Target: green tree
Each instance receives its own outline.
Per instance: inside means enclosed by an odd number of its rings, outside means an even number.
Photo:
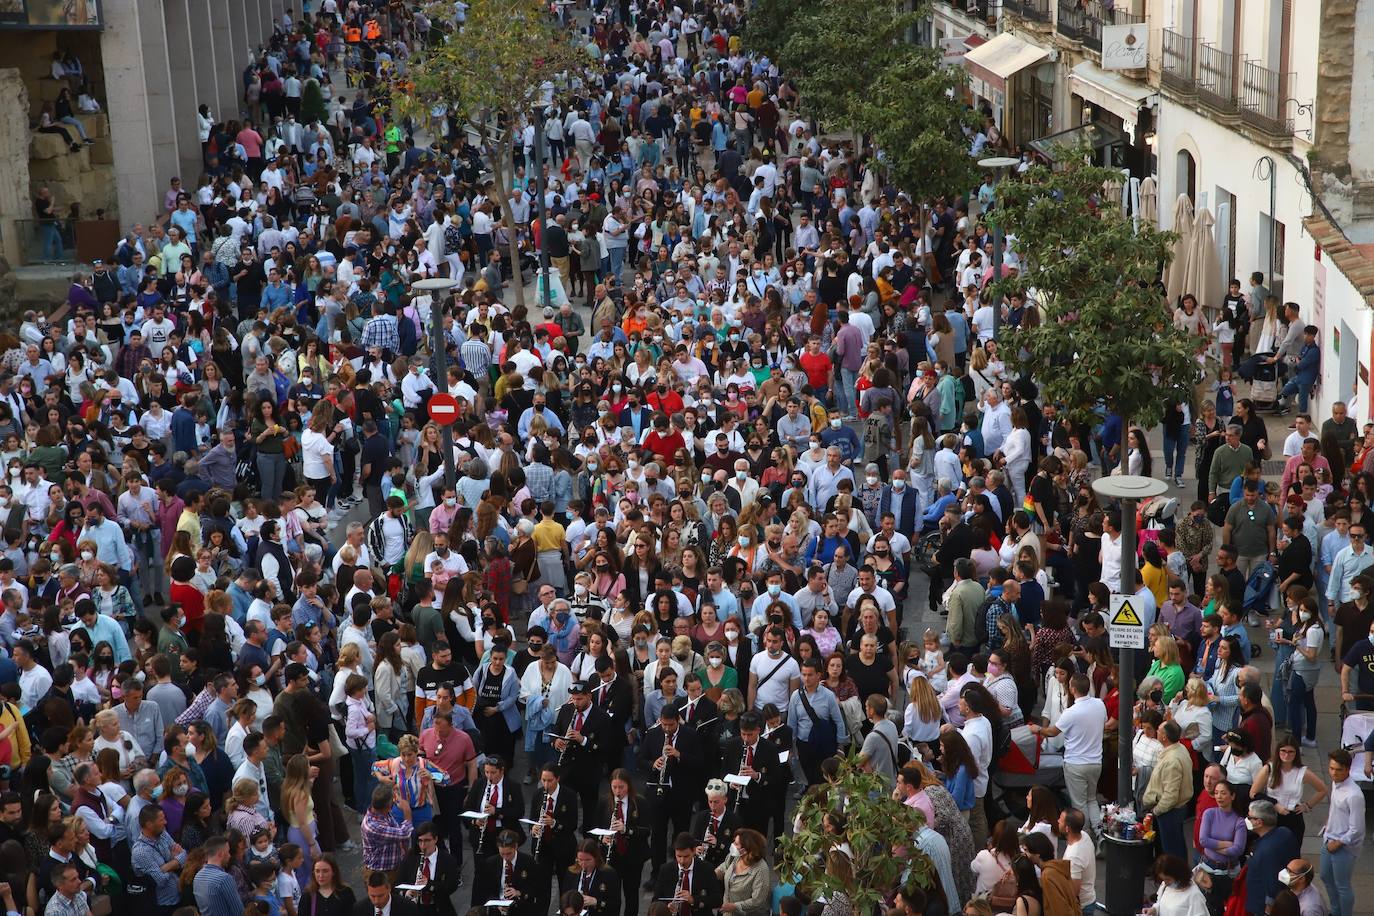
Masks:
[[[822,796],[810,792],[797,807],[798,828],[780,839],[781,859],[777,874],[805,888],[813,897],[844,892],[851,900],[854,913],[868,913],[899,885],[908,886],[914,882],[924,888],[932,887],[936,876],[929,860],[914,849],[914,838],[925,822],[920,812],[893,798],[880,775],[862,768],[857,754],[852,753],[842,760],[836,779]],[[827,867],[828,854],[835,849],[836,837],[823,823],[825,816],[838,808],[841,799],[847,800],[843,812],[846,818],[845,837],[852,852],[852,879]]]
[[[1014,237],[1022,268],[1016,274],[990,285],[995,297],[1037,289],[1040,322],[1010,331],[1002,348],[1016,371],[1034,378],[1045,400],[1062,404],[1069,419],[1093,425],[1097,408],[1103,405],[1125,421],[1148,429],[1162,418],[1166,389],[1191,384],[1199,372],[1194,356],[1198,341],[1174,326],[1162,294],[1154,284],[1162,266],[1168,263],[1173,236],[1141,221],[1138,231],[1113,201],[1104,198],[1103,186],[1120,181],[1120,172],[1086,165],[1082,155],[1059,156],[1064,166],[1052,171],[1041,166],[999,183],[989,222]]]
[[[301,113],[302,122],[306,124],[317,123],[323,125],[327,122],[328,115],[324,98],[319,82],[312,78],[306,82],[302,90]]]
[[[757,0],[748,7],[742,37],[744,44],[752,50],[776,60],[781,53],[796,16],[807,6],[800,0]]]
[[[423,50],[409,65],[410,90],[399,98],[400,109],[436,136],[442,134],[445,122],[474,136],[493,173],[492,191],[508,226],[516,225],[509,199],[517,129],[520,118],[550,101],[565,72],[576,63],[585,62],[540,0],[472,0],[463,27]],[[518,276],[514,286],[517,304],[524,306],[524,288],[518,277],[520,260],[515,232],[511,232],[507,255]],[[452,10],[436,6],[431,9],[431,21],[446,21]]]

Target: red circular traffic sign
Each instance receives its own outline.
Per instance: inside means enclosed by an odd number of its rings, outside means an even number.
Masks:
[[[445,392],[433,394],[428,403],[428,414],[433,421],[442,426],[450,425],[456,421],[458,414],[458,404],[455,397]]]

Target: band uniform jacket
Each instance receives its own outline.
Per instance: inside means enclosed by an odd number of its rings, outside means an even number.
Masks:
[[[592,702],[585,711],[581,734],[587,739],[585,744],[569,742],[560,764],[560,782],[572,782],[578,784],[589,781],[600,783],[600,763],[603,757],[603,746],[606,742],[611,722],[605,710]],[[560,736],[571,733],[577,715],[577,711],[570,701],[558,710],[551,733]]]
[[[538,902],[542,899],[541,888],[547,888],[547,873],[542,870],[528,853],[518,851],[511,865],[508,885],[520,892],[512,905],[502,909],[503,916],[544,916],[538,912]],[[503,860],[498,853],[476,862],[470,907],[481,907],[487,900],[496,899],[501,895],[501,884]]]
[[[682,723],[693,727],[697,732],[698,741],[702,749],[703,777],[718,773],[719,761],[719,732],[720,720],[718,707],[710,698],[702,694],[693,704],[684,696],[675,699],[674,704],[680,711]]]
[[[458,890],[461,868],[453,855],[440,848],[437,852],[435,867],[430,879],[429,893],[415,891],[407,892],[393,891],[393,898],[399,897],[412,903],[418,916],[457,916],[451,896]],[[418,849],[412,849],[398,866],[396,884],[421,884],[419,875],[421,859]]]
[[[577,794],[570,785],[560,782],[552,807],[553,823],[545,829],[542,837],[534,837],[531,826],[530,848],[532,855],[537,844],[538,850],[537,861],[554,869],[561,869],[570,866],[576,854],[579,808]],[[541,820],[546,810],[547,794],[541,789],[536,789],[532,794],[527,819],[536,821]]]
[[[609,868],[617,869],[623,864],[640,865],[649,858],[648,844],[650,831],[648,807],[642,799],[627,796],[625,800],[626,809],[624,833],[610,840],[610,852],[604,857]],[[616,800],[609,793],[600,803],[596,817],[592,822],[598,827],[608,828],[612,821]]]
[[[720,867],[728,855],[736,833],[741,825],[738,816],[727,808],[712,830],[712,815],[709,809],[697,811],[693,817],[690,833],[700,844],[705,846],[704,859],[714,868]],[[707,835],[714,836],[715,844],[706,844]]]
[[[507,773],[500,785],[496,814],[487,820],[483,848],[478,849],[479,838],[483,833],[476,818],[468,823],[473,845],[479,856],[494,853],[496,849],[496,836],[504,829],[514,830],[523,841],[525,834],[520,820],[525,810],[521,786]],[[485,775],[480,774],[466,796],[464,811],[484,811],[489,785]]]
[[[413,903],[400,894],[393,891],[390,900],[390,916],[419,916],[419,912]],[[362,900],[354,904],[353,911],[353,916],[375,916],[376,909],[368,898],[364,895]]]
[[[689,808],[698,802],[704,783],[703,753],[695,728],[679,724],[673,741],[679,757],[668,761],[662,776],[653,765],[663,753],[668,739],[662,727],[649,728],[641,740],[639,763],[646,780],[644,791],[653,801],[671,806],[683,803]]]
[[[759,737],[753,753],[753,768],[757,773],[749,786],[736,788],[731,785],[731,808],[740,815],[742,826],[757,827],[764,822],[776,781],[781,778],[782,768],[777,747],[772,741]],[[741,737],[733,737],[723,742],[721,765],[723,775],[739,773],[745,760],[745,745]]]
[[[627,727],[634,713],[634,696],[630,680],[618,675],[608,685],[600,684],[592,691],[593,703],[607,716],[607,722],[602,731],[602,756],[608,770],[619,766],[627,740]]]
[[[577,868],[561,871],[559,875],[559,889],[560,897],[570,891],[577,891],[584,896],[595,898],[598,903],[585,911],[590,916],[618,916],[622,899],[619,876],[611,869],[603,866],[584,878],[584,873]]]
[[[713,867],[699,858],[693,858],[689,877],[688,892],[693,896],[694,904],[690,907],[682,906],[677,916],[710,916],[720,904],[722,896],[722,885],[715,875]],[[670,858],[659,870],[654,882],[653,897],[656,902],[674,897],[679,883],[680,871],[675,858]]]

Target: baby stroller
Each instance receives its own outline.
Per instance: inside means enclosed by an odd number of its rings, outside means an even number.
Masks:
[[[1267,561],[1263,561],[1255,566],[1246,582],[1244,599],[1241,611],[1244,616],[1253,613],[1267,617],[1275,584],[1275,568]],[[1260,645],[1252,643],[1251,651],[1252,657],[1258,657],[1262,650]]]

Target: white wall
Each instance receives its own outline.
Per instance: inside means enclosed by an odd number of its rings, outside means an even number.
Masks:
[[[1370,333],[1374,328],[1374,313],[1353,286],[1336,267],[1328,255],[1324,255],[1317,273],[1324,273],[1325,309],[1320,317],[1322,362],[1319,385],[1309,405],[1313,417],[1329,416],[1332,402],[1346,401],[1352,417],[1361,422],[1374,417],[1374,391],[1368,383],[1360,379],[1359,366],[1365,366],[1367,377],[1374,343]]]
[[[1268,271],[1264,248],[1266,235],[1260,216],[1269,212],[1269,183],[1255,176],[1256,161],[1268,154],[1276,162],[1276,216],[1285,228],[1284,265],[1286,298],[1300,303],[1304,322],[1311,304],[1313,242],[1303,229],[1302,218],[1310,213],[1310,204],[1304,187],[1292,166],[1271,151],[1177,103],[1165,95],[1162,100],[1157,145],[1159,160],[1159,210],[1164,228],[1170,228],[1174,203],[1181,189],[1175,164],[1179,149],[1189,150],[1196,163],[1197,206],[1205,192],[1208,208],[1220,224],[1217,208],[1217,190],[1222,187],[1236,198],[1235,273],[1247,287],[1246,279],[1252,270]]]

